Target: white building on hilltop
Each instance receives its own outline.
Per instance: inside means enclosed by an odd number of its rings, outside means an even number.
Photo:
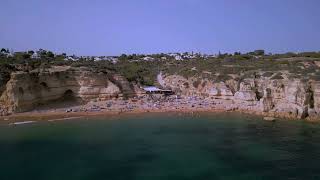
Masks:
[[[36,52],[34,52],[31,57],[33,59],[39,59],[40,57],[40,55]]]
[[[144,57],[143,60],[146,61],[153,61],[155,59],[151,57]]]

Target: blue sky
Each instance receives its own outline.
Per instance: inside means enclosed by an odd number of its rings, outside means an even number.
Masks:
[[[88,55],[118,55],[124,53],[147,53],[192,51],[213,54],[218,52],[251,51],[257,49],[264,49],[269,52],[306,51],[320,51],[320,0],[314,0],[0,0],[0,15],[1,19],[0,28],[0,47],[11,48],[16,51],[44,48],[59,52],[65,52],[69,54]]]

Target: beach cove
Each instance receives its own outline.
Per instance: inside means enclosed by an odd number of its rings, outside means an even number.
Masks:
[[[177,99],[176,96],[170,96],[165,99],[160,100],[158,99],[154,100],[147,96],[149,98],[123,100],[119,99],[108,100],[92,101],[87,103],[74,105],[65,107],[64,105],[60,106],[50,104],[42,106],[32,111],[20,113],[16,113],[8,116],[0,116],[0,121],[3,121],[13,123],[26,120],[49,120],[53,121],[58,120],[62,120],[72,118],[88,118],[96,116],[103,116],[107,117],[112,116],[117,116],[122,114],[126,114],[130,115],[135,114],[158,113],[172,113],[183,114],[189,116],[199,113],[230,113],[234,112],[246,115],[258,115],[260,119],[262,118],[274,120],[279,119],[283,119],[298,120],[296,116],[287,113],[273,112],[264,112],[256,111],[253,109],[240,109],[231,104],[225,105],[223,100],[207,98],[195,97],[181,98]],[[318,122],[318,119],[314,119],[309,117],[304,119],[305,121]]]

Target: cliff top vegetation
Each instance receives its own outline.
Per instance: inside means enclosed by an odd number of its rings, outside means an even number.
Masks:
[[[146,85],[151,85],[155,84],[156,75],[161,71],[168,74],[177,74],[186,77],[199,77],[206,78],[218,81],[229,79],[233,75],[238,75],[241,77],[270,76],[280,72],[286,72],[297,78],[305,78],[320,79],[320,71],[319,67],[320,59],[320,52],[287,53],[281,54],[265,54],[265,50],[258,50],[244,54],[237,52],[232,54],[224,53],[220,53],[215,56],[205,56],[200,54],[188,53],[141,55],[134,54],[130,55],[124,54],[118,57],[110,57],[103,59],[100,57],[84,57],[68,56],[64,53],[60,54],[55,54],[50,51],[44,50],[10,53],[9,50],[3,48],[0,52],[0,81],[4,81],[10,77],[10,73],[14,71],[31,71],[35,70],[44,71],[52,66],[61,66],[66,65],[74,67],[85,67],[89,68],[93,71],[109,73],[117,73],[122,75],[130,81],[134,81]],[[281,75],[277,75],[272,78],[281,78]]]

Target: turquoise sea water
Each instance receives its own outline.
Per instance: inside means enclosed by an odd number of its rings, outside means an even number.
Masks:
[[[17,126],[0,125],[0,180],[26,179],[57,180],[105,180],[226,180],[283,180],[290,179],[303,180],[320,179],[320,124],[297,121],[289,121],[265,122],[259,117],[243,115],[233,113],[231,114],[200,114],[196,116],[181,116],[177,114],[149,114],[118,117],[103,117],[87,119],[55,122],[42,122]]]

